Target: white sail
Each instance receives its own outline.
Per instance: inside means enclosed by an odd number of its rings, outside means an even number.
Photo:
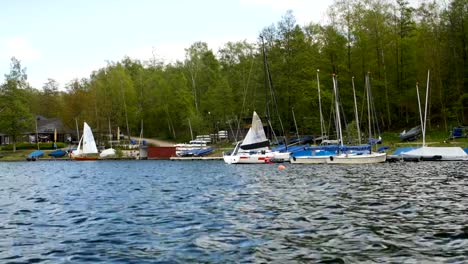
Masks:
[[[83,139],[82,146],[83,146],[82,151],[83,154],[94,154],[98,153],[98,152],[94,138],[91,128],[89,126],[85,121],[84,123],[83,132],[83,136],[82,141]]]
[[[236,164],[240,163],[249,164],[261,163],[265,164],[271,161],[288,161],[290,154],[289,152],[272,151],[269,147],[269,142],[264,131],[262,122],[255,111],[253,115],[251,127],[242,143],[238,143],[235,148],[231,153],[224,153],[223,156],[224,161],[229,164]]]
[[[253,113],[252,122],[251,126],[240,147],[242,149],[247,150],[265,148],[269,146],[269,141],[266,136],[264,131],[263,124],[257,113],[254,111]]]

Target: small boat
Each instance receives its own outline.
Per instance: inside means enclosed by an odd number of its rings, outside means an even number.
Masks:
[[[44,155],[44,152],[40,150],[36,150],[32,152],[27,156],[26,160],[29,161],[35,161],[41,157],[45,156]]]
[[[67,152],[61,149],[58,149],[53,151],[49,153],[48,152],[48,156],[50,156],[56,158],[62,157],[66,155],[67,153]]]
[[[291,154],[290,162],[296,164],[323,164],[327,162],[331,156],[336,156],[339,146],[335,145],[331,145],[327,146],[312,146],[306,147],[302,150],[293,152]]]
[[[72,155],[73,159],[78,160],[97,160],[98,158],[98,152],[97,148],[92,131],[89,125],[85,122],[84,121],[83,130],[83,134],[79,142],[77,149],[72,152]]]
[[[116,153],[115,149],[111,148],[110,148],[103,150],[99,155],[99,157],[105,159],[112,158],[116,157]]]
[[[399,137],[401,141],[413,141],[417,139],[421,134],[422,133],[421,128],[420,126],[417,126],[412,128],[408,131],[404,130],[404,131],[400,133]]]
[[[237,143],[236,146],[232,152],[224,153],[223,156],[224,161],[229,164],[249,164],[268,163],[272,161],[279,162],[289,160],[290,152],[284,152],[274,151],[269,148],[270,143],[266,136],[261,119],[254,110],[252,120],[252,124],[243,141]]]
[[[449,135],[449,140],[451,140],[459,138],[464,138],[468,137],[468,127],[460,126],[459,127],[455,127],[453,128],[450,136]]]
[[[200,140],[196,139],[198,140],[192,140],[188,143],[183,143],[175,144],[176,150],[176,155],[180,157],[200,156],[204,156],[214,151],[214,148],[208,146],[208,142],[205,140]]]

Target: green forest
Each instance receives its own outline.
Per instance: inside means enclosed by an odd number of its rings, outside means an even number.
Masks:
[[[337,0],[328,10],[328,24],[298,25],[292,11],[287,11],[279,21],[259,30],[259,39],[253,43],[245,41],[229,42],[214,52],[203,40],[185,48],[185,60],[169,63],[153,58],[141,61],[126,57],[117,62],[109,62],[106,67],[94,70],[88,78],[71,80],[62,90],[56,80],[50,79],[41,87],[31,87],[27,79],[27,67],[15,58],[0,63],[10,63],[10,71],[0,85],[0,132],[16,137],[34,128],[34,116],[59,117],[65,125],[74,128],[76,119],[79,123],[86,121],[95,131],[108,131],[109,122],[114,130],[118,125],[125,134],[139,135],[143,124],[144,136],[182,141],[190,138],[190,125],[194,134],[207,134],[219,130],[231,130],[239,121],[251,116],[254,109],[262,118],[267,116],[272,119],[272,124],[279,132],[281,123],[286,134],[320,135],[318,80],[320,85],[322,108],[327,129],[332,130],[333,87],[332,76],[336,73],[345,123],[351,123],[354,119],[353,79],[360,113],[360,125],[366,128],[365,76],[369,74],[376,114],[381,131],[400,131],[420,124],[416,85],[421,97],[425,99],[426,83],[430,84],[429,105],[427,119],[429,129],[449,131],[452,127],[468,123],[468,4],[467,0],[437,1],[425,1],[415,8],[404,0]],[[266,73],[264,55],[266,54],[270,79]]]

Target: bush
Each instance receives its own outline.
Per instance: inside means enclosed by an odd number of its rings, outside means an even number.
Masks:
[[[16,148],[17,150],[26,149],[37,149],[37,144],[35,143],[29,143],[19,142],[21,143],[16,143]],[[48,142],[46,143],[39,143],[39,149],[43,150],[54,149],[54,143],[52,142]],[[13,150],[13,144],[9,144],[1,147],[2,150],[9,150],[9,151]],[[57,148],[63,148],[67,145],[65,143],[61,142],[56,142]]]

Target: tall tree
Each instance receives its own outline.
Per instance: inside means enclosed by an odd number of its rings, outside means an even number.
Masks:
[[[24,90],[28,87],[26,69],[21,67],[21,62],[14,57],[11,60],[10,73],[5,75],[5,83],[0,88],[0,105],[4,107],[0,113],[0,126],[1,130],[7,132],[5,133],[12,137],[13,143],[13,150],[16,151],[16,143],[19,137],[26,132],[30,132],[30,130],[33,126],[33,118],[29,110],[27,101],[25,101]]]

